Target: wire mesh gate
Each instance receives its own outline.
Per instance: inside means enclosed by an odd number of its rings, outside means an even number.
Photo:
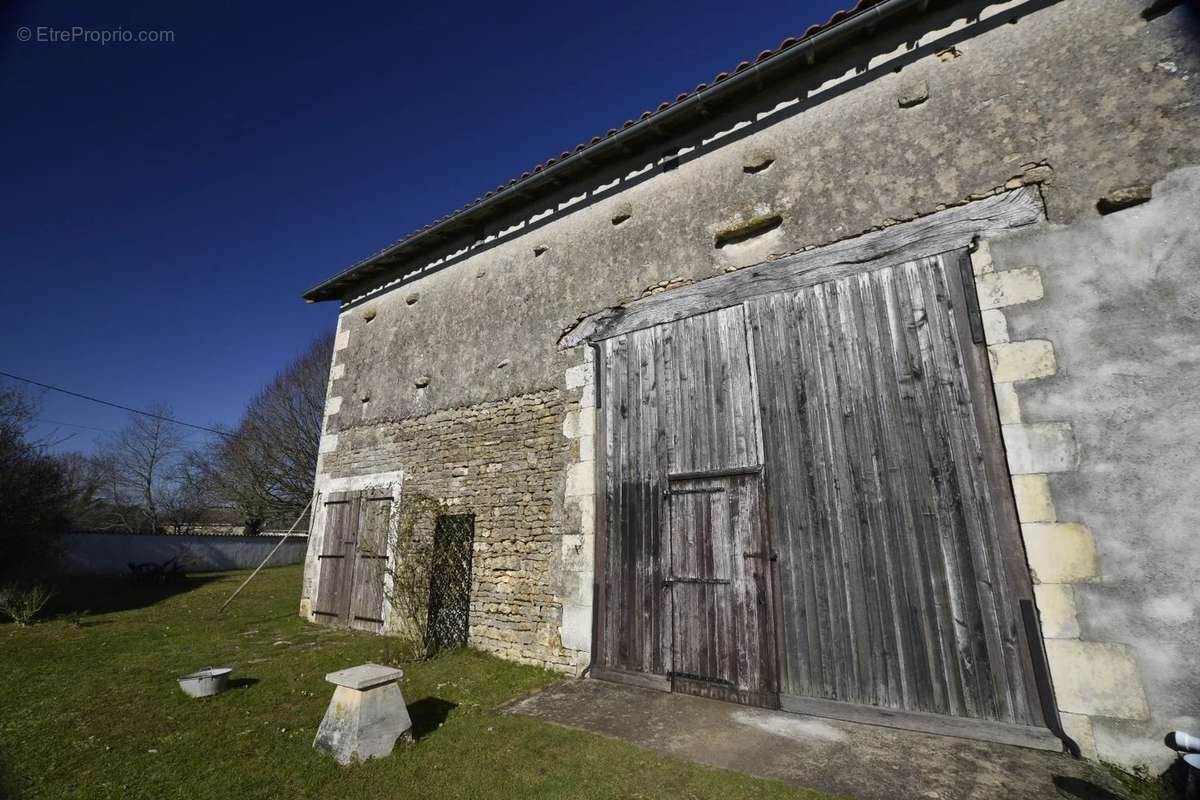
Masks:
[[[429,588],[427,635],[427,649],[431,655],[445,649],[466,646],[469,627],[469,610],[475,518],[475,514],[439,514],[436,518],[431,556]]]

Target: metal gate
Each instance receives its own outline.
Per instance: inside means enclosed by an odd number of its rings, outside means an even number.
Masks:
[[[440,514],[436,517],[431,557],[428,607],[427,648],[431,655],[442,650],[466,646],[469,629],[469,609],[475,518],[475,514]]]

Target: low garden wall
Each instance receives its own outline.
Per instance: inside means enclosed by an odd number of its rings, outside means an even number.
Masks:
[[[65,558],[65,569],[68,574],[85,575],[105,575],[126,574],[130,572],[130,564],[161,563],[177,558],[184,572],[199,572],[251,568],[257,567],[272,549],[280,542],[281,536],[268,534],[253,536],[168,535],[107,533],[67,533],[56,538]],[[267,566],[276,566],[303,562],[307,546],[307,536],[291,536],[277,551]]]

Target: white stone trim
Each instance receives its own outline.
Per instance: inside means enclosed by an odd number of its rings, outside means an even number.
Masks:
[[[1040,271],[1029,267],[997,271],[989,243],[981,240],[971,255],[995,395],[1016,507],[1041,623],[1042,635],[1064,731],[1077,742],[1086,758],[1099,759],[1092,717],[1101,716],[1144,721],[1150,716],[1133,652],[1124,644],[1084,640],[1076,605],[1076,585],[1102,581],[1093,533],[1086,525],[1057,519],[1049,476],[1078,469],[1079,454],[1071,424],[1065,421],[1028,421],[1023,418],[1019,395],[1022,383],[1056,375],[1058,364],[1052,341],[1034,339],[1012,341],[1003,307],[1040,300],[1044,292]]]
[[[595,571],[596,465],[595,435],[596,431],[595,357],[593,347],[584,346],[584,362],[566,370],[564,380],[566,389],[580,391],[578,403],[569,405],[562,426],[564,436],[572,442],[573,461],[567,467],[564,491],[564,511],[567,523],[562,542],[562,616],[560,628],[560,638],[563,649],[574,652],[573,661],[578,671],[590,662],[593,609],[593,587]]]

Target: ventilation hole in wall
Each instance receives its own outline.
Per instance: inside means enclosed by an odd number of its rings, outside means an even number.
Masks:
[[[430,377],[427,375],[422,375],[417,378],[414,382],[415,388],[425,388],[429,385],[430,381]]]
[[[1148,202],[1152,196],[1152,187],[1148,185],[1136,185],[1113,190],[1096,202],[1097,211],[1102,215],[1109,214]]]
[[[756,160],[752,163],[747,164],[743,166],[743,172],[747,174],[755,174],[760,173],[768,169],[774,163],[774,159],[770,157],[766,157]]]
[[[622,211],[614,215],[611,219],[612,225],[616,226],[621,224],[631,218],[632,214],[629,212]]]
[[[1150,21],[1164,15],[1172,10],[1182,4],[1182,0],[1156,0],[1141,12],[1141,16],[1145,21]]]
[[[420,297],[420,293],[414,292],[408,295],[405,299],[406,304],[411,306],[415,304],[419,301]]]
[[[756,216],[749,221],[729,227],[717,232],[714,239],[714,248],[720,249],[728,245],[736,244],[759,236],[777,228],[782,224],[782,217],[778,214]]]
[[[1015,16],[1014,16],[1008,20],[1008,24],[1013,25],[1017,24],[1019,20],[1019,17]]]
[[[959,58],[963,52],[952,46],[950,47],[939,51],[935,54],[940,61],[947,62]]]
[[[377,310],[373,307],[365,309],[362,313],[362,317],[368,324],[375,319],[377,315]]]
[[[543,255],[549,250],[548,246],[544,245],[538,245],[533,248],[533,254],[535,258]]]
[[[505,369],[510,365],[510,361],[507,359],[503,359],[496,364],[496,369]]]

